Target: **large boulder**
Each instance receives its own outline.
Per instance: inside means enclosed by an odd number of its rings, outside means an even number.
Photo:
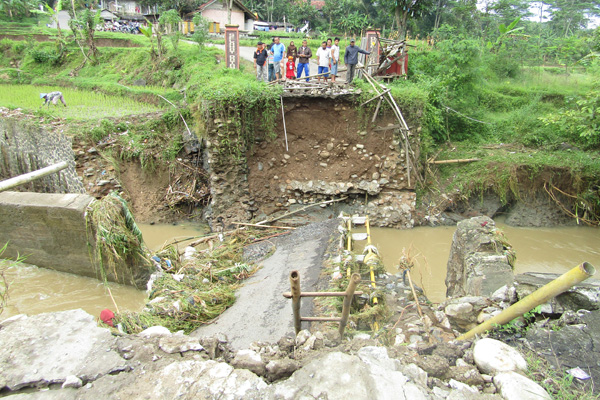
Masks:
[[[446,284],[448,297],[471,296],[490,296],[499,288],[505,285],[512,285],[514,277],[510,259],[512,254],[510,247],[505,240],[501,231],[497,229],[493,220],[483,215],[459,222],[454,236],[447,268]]]
[[[74,377],[84,381],[94,380],[104,375],[125,370],[126,362],[115,350],[115,338],[108,329],[98,327],[93,317],[82,309],[61,312],[41,314],[29,317],[12,318],[0,324],[0,384],[0,390],[17,390],[30,387],[44,387],[54,384],[61,384]]]

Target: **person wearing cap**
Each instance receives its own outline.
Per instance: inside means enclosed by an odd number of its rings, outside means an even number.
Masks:
[[[45,105],[49,106],[50,103],[57,105],[59,100],[61,101],[65,108],[66,107],[67,107],[63,94],[59,91],[53,91],[55,92],[47,93],[40,93],[40,98],[44,100],[44,103],[40,106],[41,108],[44,104]]]
[[[288,55],[288,61],[286,64],[286,79],[295,79],[296,73],[296,68],[294,60],[294,57],[290,55],[289,57]]]
[[[355,40],[353,37],[350,42],[350,45],[346,48],[344,57],[344,61],[347,67],[346,78],[346,84],[350,84],[354,77],[355,68],[358,63],[358,53],[369,55],[370,52],[361,49],[357,46],[355,46]]]
[[[298,50],[298,57],[297,80],[301,77],[303,70],[306,77],[310,76],[309,67],[309,60],[312,56],[312,51],[307,45],[307,40],[303,40],[302,45]],[[306,81],[308,82],[309,80],[307,77]]]
[[[268,55],[263,42],[259,41],[257,45],[257,48],[254,53],[254,66],[256,73],[258,82],[259,81],[267,82],[267,72],[268,62],[267,64]]]
[[[323,41],[316,54],[318,61],[318,82],[320,82],[322,76],[324,77],[325,83],[327,83],[328,77],[329,68],[329,64],[331,57],[331,50],[326,48],[328,42]]]

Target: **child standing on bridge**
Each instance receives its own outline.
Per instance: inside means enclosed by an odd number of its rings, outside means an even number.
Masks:
[[[296,67],[293,56],[289,56],[288,58],[288,62],[286,64],[286,79],[295,79],[296,75]]]

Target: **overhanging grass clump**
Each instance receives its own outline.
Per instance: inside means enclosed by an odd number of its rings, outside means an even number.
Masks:
[[[126,284],[135,285],[146,280],[149,275],[149,264],[143,246],[142,235],[134,220],[124,200],[114,192],[102,199],[94,202],[90,205],[86,217],[90,254],[95,263],[99,277],[105,282],[109,280]]]

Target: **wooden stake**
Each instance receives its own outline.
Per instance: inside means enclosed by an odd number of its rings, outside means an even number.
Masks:
[[[281,106],[283,122],[284,131],[286,148],[286,152],[289,150],[288,147],[287,131],[286,129],[285,116],[284,111],[283,100],[282,96],[280,96]]]
[[[380,97],[378,102],[372,119],[372,123],[376,122],[375,121],[381,106],[382,102],[382,98]]]
[[[423,315],[422,310],[420,306],[418,298],[411,278],[410,271],[409,269],[406,270],[407,274],[407,275],[411,289],[417,308],[417,310],[421,318],[423,318]]]
[[[469,159],[461,159],[443,160],[433,161],[429,161],[430,164],[444,164],[461,163],[465,163],[478,161],[482,160],[479,158],[473,158]]]

